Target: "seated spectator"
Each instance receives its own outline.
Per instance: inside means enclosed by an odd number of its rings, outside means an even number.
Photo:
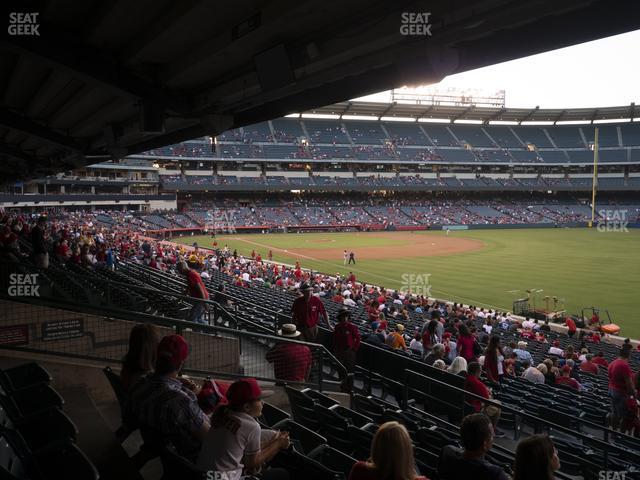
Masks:
[[[560,344],[559,340],[553,340],[552,345],[549,349],[548,354],[553,355],[555,355],[559,357],[563,357],[564,353],[564,351],[560,348]]]
[[[451,364],[447,369],[448,372],[455,375],[466,376],[467,372],[467,362],[465,358],[461,357],[456,357]]]
[[[375,345],[379,345],[380,346],[385,344],[386,337],[384,331],[380,327],[379,322],[371,322],[371,332],[363,339],[366,341]]]
[[[523,372],[522,377],[529,381],[533,383],[540,384],[545,384],[545,375],[547,372],[547,367],[542,363],[536,367],[530,366],[525,363],[527,366]]]
[[[425,357],[424,362],[429,365],[433,365],[436,360],[442,360],[446,362],[445,355],[445,348],[443,344],[437,343],[433,347],[430,353]]]
[[[124,358],[120,376],[123,388],[128,390],[147,374],[152,372],[156,361],[156,355],[159,342],[159,334],[156,326],[150,323],[133,326],[130,334],[128,351]]]
[[[554,472],[560,468],[560,462],[557,451],[551,439],[546,435],[533,435],[520,441],[516,449],[513,480],[555,480]]]
[[[468,365],[467,374],[464,385],[464,389],[468,392],[486,399],[492,399],[491,392],[479,378],[481,371],[480,363],[472,362]],[[480,399],[472,398],[468,398],[466,401],[474,408],[477,413],[483,412],[490,418],[495,429],[501,412],[499,408],[493,405],[483,403]],[[498,434],[497,429],[494,433]]]
[[[359,461],[353,466],[348,478],[350,480],[379,480],[386,479],[427,480],[425,476],[420,476],[416,472],[412,441],[406,428],[398,422],[392,421],[383,424],[379,427],[372,441],[369,461]]]
[[[545,384],[552,385],[556,385],[557,369],[554,365],[553,360],[549,359],[545,359],[543,363],[546,367],[545,380]]]
[[[433,367],[439,370],[445,370],[447,369],[447,365],[444,360],[437,360],[433,362]]]
[[[593,357],[592,362],[607,369],[609,365],[608,361],[604,358],[604,353],[603,351],[599,351],[596,355],[597,356]]]
[[[599,368],[597,364],[593,362],[593,355],[591,354],[587,354],[584,361],[580,364],[580,370],[595,375],[597,375],[599,371]]]
[[[400,324],[396,324],[396,330],[388,335],[385,342],[388,346],[394,349],[398,349],[407,350],[406,342],[403,335],[404,329],[404,325]]]
[[[273,392],[262,391],[254,378],[246,378],[234,382],[227,391],[228,404],[217,409],[212,418],[212,425],[204,441],[197,460],[197,465],[200,470],[206,472],[226,472],[228,478],[239,478],[243,473],[255,475],[263,465],[275,457],[280,451],[289,447],[290,442],[288,432],[278,432],[270,430],[262,430],[255,418],[262,415],[263,399]],[[288,473],[281,469],[267,469],[262,473],[261,479],[289,479]]]
[[[302,382],[306,380],[309,374],[312,363],[312,354],[310,348],[304,344],[296,343],[283,342],[277,344],[268,351],[266,355],[266,360],[270,363],[274,363],[274,375],[276,379],[288,381],[297,381]],[[284,324],[278,332],[279,337],[297,339],[301,334],[294,324]]]
[[[575,379],[570,377],[571,372],[572,368],[568,365],[564,365],[561,370],[561,374],[556,380],[556,385],[564,385],[576,390],[580,390],[580,385]]]
[[[423,347],[422,342],[421,335],[419,331],[415,332],[414,336],[410,343],[409,348],[412,352],[422,356],[423,352]]]
[[[518,361],[523,362],[528,361],[530,365],[533,364],[533,359],[530,352],[526,351],[527,346],[527,342],[523,341],[518,341],[518,347],[513,351],[516,355]]]
[[[493,426],[488,416],[479,413],[466,416],[463,420],[460,429],[460,438],[463,450],[451,445],[443,447],[439,458],[437,470],[439,479],[444,480],[474,479],[491,480],[510,480],[508,476],[503,469],[486,461],[485,456],[493,446],[494,432]]]
[[[208,418],[199,407],[197,398],[193,390],[178,379],[178,374],[188,356],[188,345],[181,335],[170,335],[163,338],[158,346],[154,373],[144,377],[131,388],[124,418],[156,432],[166,441],[172,443],[179,454],[191,460],[195,459],[210,426]]]

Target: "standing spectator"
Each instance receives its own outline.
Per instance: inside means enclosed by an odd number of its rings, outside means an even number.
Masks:
[[[370,458],[367,462],[359,461],[353,466],[348,478],[352,480],[400,480],[427,480],[426,477],[417,475],[416,471],[412,441],[406,428],[398,422],[393,421],[382,424],[377,431],[372,441]]]
[[[476,413],[465,417],[462,422],[460,429],[460,438],[463,451],[452,445],[443,446],[439,459],[437,470],[439,480],[479,479],[486,480],[509,480],[509,477],[502,468],[485,460],[485,456],[491,449],[495,435],[493,426],[489,418],[483,414]]]
[[[487,378],[490,382],[496,383],[500,383],[504,374],[504,357],[500,343],[500,337],[495,335],[490,337],[488,345],[485,351],[485,358],[484,367]]]
[[[47,269],[49,265],[49,254],[47,244],[45,237],[45,231],[47,219],[45,216],[40,216],[37,220],[36,226],[32,229],[31,236],[32,250],[33,260],[37,268]]]
[[[306,283],[301,283],[300,288],[301,296],[295,299],[292,306],[292,322],[300,331],[305,341],[310,342],[315,342],[318,335],[318,324],[321,316],[329,329],[331,328],[327,314],[324,305],[320,299],[312,294],[312,287]]]
[[[520,441],[516,449],[513,480],[555,480],[554,472],[560,468],[560,462],[557,451],[551,439],[546,435],[533,435]]]
[[[123,388],[127,391],[134,385],[144,376],[152,372],[156,361],[156,355],[159,342],[159,334],[156,326],[150,323],[134,326],[130,332],[129,343],[129,348],[124,358],[123,364],[120,375]]]
[[[351,314],[348,309],[344,308],[339,311],[337,318],[338,322],[335,327],[333,336],[334,346],[334,353],[336,357],[345,367],[348,373],[353,373],[355,370],[357,352],[360,346],[361,339],[359,330],[350,320]],[[351,386],[347,381],[343,385],[348,392]]]
[[[629,364],[630,357],[632,348],[630,344],[624,344],[620,351],[619,358],[613,361],[608,367],[609,383],[609,395],[611,399],[612,411],[610,418],[611,427],[614,429],[619,429],[621,422],[627,415],[627,400],[631,397],[635,397],[635,391],[633,385],[633,374]]]
[[[255,379],[246,378],[234,382],[227,391],[227,404],[218,408],[214,413],[212,419],[212,427],[207,435],[197,460],[198,469],[204,472],[226,472],[225,478],[240,478],[243,473],[252,474],[257,473],[263,465],[275,457],[280,451],[289,447],[290,443],[288,432],[278,432],[270,430],[263,430],[255,419],[262,415],[263,404],[262,399],[273,393],[261,390]],[[265,480],[290,478],[284,469],[266,469],[260,477]]]
[[[177,377],[188,355],[188,345],[181,335],[170,335],[163,338],[158,346],[154,373],[143,378],[130,388],[125,417],[137,424],[154,430],[166,441],[171,442],[179,453],[192,461],[199,451],[202,443],[210,427],[208,418],[199,407],[196,393]]]
[[[476,355],[474,351],[475,338],[469,331],[465,324],[460,324],[459,330],[459,334],[457,340],[458,355],[464,358],[468,363],[473,361],[476,359]]]
[[[267,352],[266,357],[267,361],[274,364],[274,374],[276,379],[280,380],[304,382],[308,377],[312,362],[312,354],[310,348],[306,345],[295,343],[283,342],[277,344]],[[301,335],[294,324],[284,324],[278,333],[281,337],[295,339]]]
[[[573,337],[577,331],[577,327],[575,321],[569,316],[567,316],[565,320],[567,328],[568,328],[568,335],[569,337]]]
[[[186,276],[187,280],[187,295],[195,299],[191,309],[187,317],[187,321],[196,322],[206,324],[207,322],[205,318],[206,304],[202,300],[209,300],[209,294],[199,273],[194,269],[189,267],[186,262],[182,261],[178,265],[178,271]]]
[[[480,364],[476,362],[473,362],[468,365],[467,374],[464,385],[464,389],[468,392],[486,399],[492,399],[491,393],[484,383],[479,378],[481,370]],[[495,430],[501,411],[499,408],[492,405],[484,404],[481,400],[474,398],[470,398],[466,401],[471,405],[472,405],[477,413],[481,412],[486,414],[490,418]],[[498,434],[497,429],[494,433]]]

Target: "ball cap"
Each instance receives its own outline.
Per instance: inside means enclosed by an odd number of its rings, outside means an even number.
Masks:
[[[159,358],[162,357],[167,359],[171,364],[177,368],[188,357],[189,349],[188,344],[181,335],[173,334],[164,337],[160,342],[157,349],[157,354]]]
[[[262,390],[254,378],[243,378],[233,383],[229,388],[226,395],[229,406],[239,406],[245,403],[265,398],[271,396],[274,392],[270,390]]]

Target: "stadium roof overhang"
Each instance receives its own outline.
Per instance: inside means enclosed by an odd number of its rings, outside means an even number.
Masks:
[[[111,158],[117,158],[180,141],[315,108],[402,85],[436,82],[453,73],[640,28],[639,2],[621,2],[573,0],[487,0],[479,2],[358,0],[336,1],[275,0],[270,2],[185,0],[88,0],[81,2],[69,0],[4,1],[5,12],[0,47],[0,177],[7,179],[36,177]],[[406,13],[430,12],[429,18],[402,15]],[[406,19],[413,20],[412,27],[401,27]]]
[[[613,122],[614,120],[628,121],[640,118],[640,105],[631,104],[626,106],[595,108],[556,109],[526,108],[478,107],[471,105],[429,105],[421,104],[348,101],[308,110],[301,114],[308,114],[334,116],[343,116],[347,111],[349,116],[360,116],[365,119],[398,118],[409,118],[417,121],[429,119],[446,119],[451,121],[468,120],[484,123],[495,122],[513,122],[517,123],[540,122],[559,124],[567,122],[576,122],[590,123],[604,120]]]

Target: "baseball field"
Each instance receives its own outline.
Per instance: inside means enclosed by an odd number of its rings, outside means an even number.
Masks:
[[[245,256],[256,250],[265,260],[270,249],[273,253],[273,260],[289,264],[300,261],[302,267],[332,274],[353,272],[358,280],[387,287],[428,294],[433,297],[511,311],[513,300],[526,296],[525,290],[535,290],[536,307],[544,307],[546,295],[552,307],[554,295],[569,313],[579,313],[582,308],[592,306],[609,311],[612,320],[622,327],[622,335],[640,338],[640,321],[637,302],[640,283],[640,231],[631,229],[627,232],[599,232],[594,229],[559,229],[485,230],[452,231],[448,236],[443,232],[399,232],[218,235],[217,240],[219,248],[227,247]],[[194,242],[203,247],[212,247],[212,238],[208,236],[182,237],[179,242],[190,245]],[[344,265],[343,254],[344,249],[355,254],[355,265]]]

